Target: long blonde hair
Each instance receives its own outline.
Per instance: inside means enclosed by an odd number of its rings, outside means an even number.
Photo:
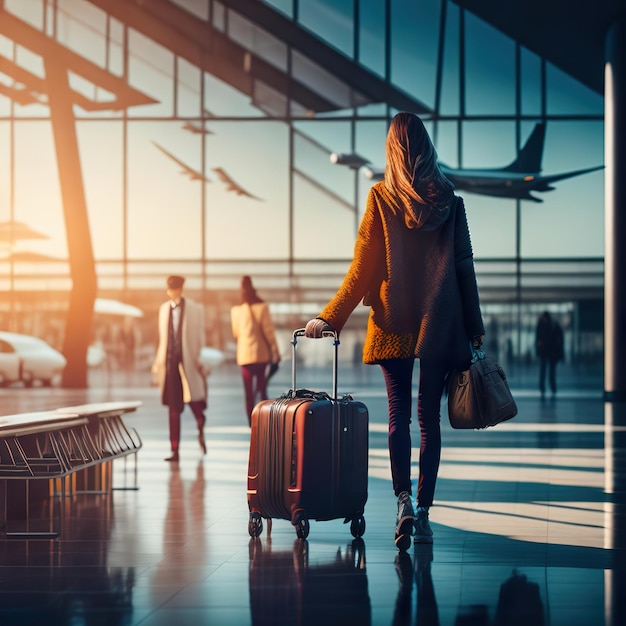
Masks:
[[[453,185],[441,171],[437,161],[437,153],[422,120],[414,113],[402,112],[395,115],[391,122],[386,141],[386,167],[384,177],[385,186],[393,194],[398,196],[404,206],[411,207],[418,203],[428,206],[436,210],[442,210],[449,204],[453,189]],[[422,210],[415,216],[418,221],[417,226],[421,226],[431,212]]]

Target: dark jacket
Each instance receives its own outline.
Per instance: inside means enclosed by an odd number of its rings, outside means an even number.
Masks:
[[[447,360],[456,363],[464,362],[469,356],[469,342],[472,336],[484,334],[484,330],[474,269],[472,249],[463,200],[452,195],[452,202],[446,211],[434,211],[421,229],[405,222],[405,212],[381,181],[371,187],[355,245],[353,261],[339,290],[319,316],[340,332],[354,309],[361,300],[371,307],[363,353],[364,363],[375,363],[386,359],[412,357]]]
[[[536,344],[537,354],[539,358],[554,361],[559,361],[564,358],[563,333],[562,329],[558,322],[551,317],[549,313],[546,312],[541,315],[537,324],[536,333]]]

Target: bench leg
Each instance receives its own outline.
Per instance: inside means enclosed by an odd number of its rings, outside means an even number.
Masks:
[[[77,493],[83,494],[87,493],[92,494],[110,494],[112,487],[112,460],[111,459],[77,472]]]
[[[2,487],[2,511],[0,519],[0,532],[5,538],[52,539],[59,537],[59,531],[55,529],[55,513],[56,503],[46,495],[46,485],[39,481],[31,489],[31,480],[17,481],[1,481]],[[32,530],[31,525],[31,510],[36,508],[48,508],[48,530]],[[10,522],[18,520],[25,524],[25,529],[9,531]]]
[[[112,489],[121,491],[128,490],[137,491],[139,490],[138,481],[138,472],[137,451],[132,454],[134,460],[133,475],[133,485],[126,485],[127,469],[127,465],[128,455],[124,456],[124,485],[119,487],[113,486]]]

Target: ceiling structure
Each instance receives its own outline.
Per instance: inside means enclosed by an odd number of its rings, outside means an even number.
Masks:
[[[166,0],[152,0],[148,2],[130,2],[126,0],[89,0],[93,4],[177,54],[249,95],[258,107],[273,115],[287,115],[287,95],[292,104],[291,114],[306,115],[361,106],[370,103],[385,103],[398,110],[411,110],[421,114],[433,113],[427,106],[335,50],[268,5],[257,0],[229,0],[224,4],[244,21],[246,27],[257,28],[254,37],[264,36],[263,46],[243,45],[205,21]],[[604,44],[607,31],[613,21],[626,12],[624,0],[533,0],[506,2],[499,0],[451,0],[472,13],[597,93],[604,92]],[[284,46],[292,48],[298,68],[281,67]]]
[[[499,0],[452,0],[455,4],[466,9],[591,89],[602,94],[604,90],[604,44],[607,31],[615,19],[626,14],[626,3],[622,0],[596,0],[592,2],[585,0],[527,0],[512,2],[503,2]]]
[[[155,100],[133,88],[123,79],[106,70],[55,41],[40,30],[19,19],[4,9],[0,2],[0,34],[42,59],[51,59],[92,86],[91,92],[99,94],[98,100],[86,95],[70,87],[72,101],[86,111],[120,110],[134,106],[154,103]],[[6,57],[0,57],[0,74],[4,74],[21,86],[17,87],[0,84],[0,92],[23,105],[47,101],[49,86],[45,77],[36,75]]]
[[[382,78],[330,47],[306,30],[259,0],[229,0],[225,5],[236,13],[229,13],[228,20],[238,20],[231,32],[238,32],[239,40],[167,0],[151,0],[147,2],[131,2],[127,0],[89,0],[110,15],[198,67],[248,95],[256,106],[270,114],[278,116],[287,116],[287,99],[291,104],[291,114],[309,116],[320,113],[358,107],[373,103],[386,103],[395,108],[424,114],[432,112],[427,106],[386,82]],[[288,46],[292,51],[291,60],[287,54]]]

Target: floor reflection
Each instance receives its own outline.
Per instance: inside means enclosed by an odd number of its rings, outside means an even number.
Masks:
[[[409,553],[397,554],[395,562],[399,583],[392,626],[440,626],[439,611],[431,569],[433,558],[433,545],[416,545],[412,557]],[[514,569],[509,577],[500,586],[493,621],[491,618],[488,605],[478,603],[458,604],[454,626],[543,626],[545,622],[545,614],[539,584],[528,579],[526,575]],[[413,596],[417,607],[413,608]]]
[[[157,566],[152,581],[152,587],[157,590],[174,582],[181,585],[197,581],[197,569],[204,565],[206,558],[205,497],[206,488],[204,463],[200,461],[196,465],[192,480],[182,477],[179,463],[168,463],[166,468],[169,472],[166,508],[163,522],[162,547],[163,554],[169,554],[168,558],[162,559]],[[190,547],[189,540],[193,536],[193,543]]]
[[[61,504],[69,509],[63,535],[72,539],[48,540],[11,540],[0,542],[0,561],[3,565],[0,583],[0,608],[2,625],[18,624],[22,626],[74,624],[93,625],[99,624],[115,625],[128,623],[133,609],[132,597],[135,580],[135,567],[110,567],[108,561],[109,542],[113,514],[110,501],[102,496],[79,496]]]
[[[394,613],[393,626],[407,626],[412,623],[412,603],[414,584],[417,590],[417,605],[415,621],[416,626],[439,626],[439,614],[431,572],[431,565],[433,558],[433,548],[432,544],[415,545],[414,563],[408,553],[402,553],[397,555],[395,563],[400,584]]]
[[[180,466],[164,463],[169,444],[167,420],[154,388],[111,388],[117,395],[104,396],[96,389],[80,397],[76,390],[0,388],[0,403],[5,414],[92,402],[138,399],[143,410],[129,417],[128,424],[138,429],[145,444],[138,456],[138,490],[116,490],[109,496],[86,494],[47,503],[64,511],[58,540],[12,538],[0,540],[0,626],[95,625],[153,626],[344,625],[407,626],[625,626],[626,612],[626,403],[605,404],[600,393],[586,396],[570,381],[555,398],[542,401],[535,389],[519,394],[519,416],[498,428],[482,432],[455,432],[442,420],[445,443],[438,483],[438,502],[431,515],[436,537],[434,546],[418,546],[399,559],[392,540],[396,505],[389,479],[385,387],[351,387],[358,377],[346,372],[346,390],[365,400],[371,414],[367,530],[363,540],[354,543],[341,520],[315,523],[307,543],[297,539],[289,522],[276,520],[271,534],[249,541],[246,490],[249,430],[241,421],[240,371],[214,376],[207,434],[208,454],[200,457],[194,423],[184,422]],[[123,485],[131,464],[114,464],[114,485]],[[34,521],[48,522],[49,511],[37,509]]]
[[[273,551],[269,538],[264,544],[260,538],[254,538],[249,543],[250,558],[249,581],[252,624],[259,626],[268,626],[302,624],[307,625],[336,625],[357,624],[364,626],[371,624],[371,611],[366,570],[365,545],[362,539],[356,539],[343,550],[339,547],[333,560],[326,562],[309,564],[309,545],[307,541],[298,539],[294,542],[292,551]]]

